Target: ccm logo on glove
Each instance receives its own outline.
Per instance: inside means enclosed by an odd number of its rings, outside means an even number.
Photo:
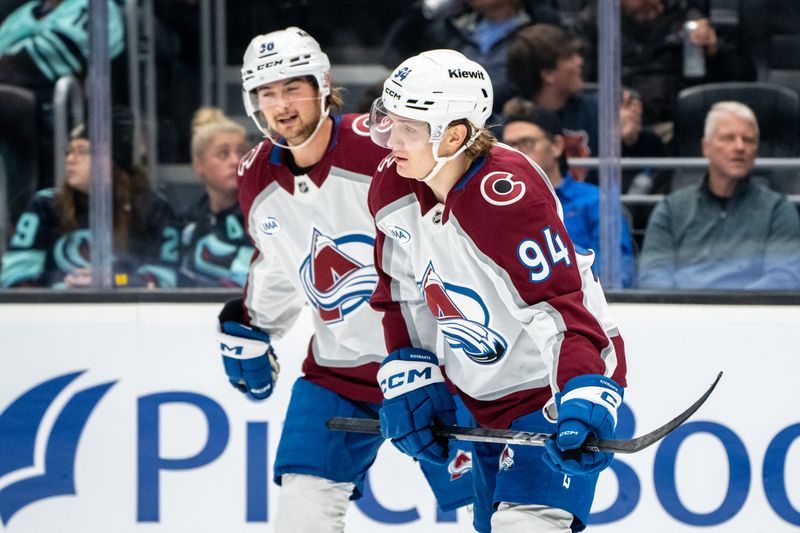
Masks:
[[[385,378],[380,376],[380,385],[385,398],[390,390],[405,386],[411,387],[416,383],[417,387],[429,383],[433,381],[432,376],[434,369],[433,365],[426,365],[422,368],[412,368],[390,375]]]
[[[422,360],[412,361],[394,360],[384,364],[380,369],[377,377],[384,396],[387,400],[433,383],[439,383],[445,381],[438,365],[422,358]]]

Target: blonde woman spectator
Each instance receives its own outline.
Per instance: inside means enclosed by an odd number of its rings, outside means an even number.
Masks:
[[[239,161],[248,149],[245,128],[227,117],[218,108],[201,108],[196,112],[193,120],[191,149],[193,169],[205,185],[205,193],[187,212],[183,218],[185,224],[182,235],[180,281],[181,286],[243,286],[253,251],[250,241],[245,231],[242,213],[238,203],[237,172]]]

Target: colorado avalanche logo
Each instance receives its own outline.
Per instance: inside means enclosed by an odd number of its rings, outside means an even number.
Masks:
[[[422,279],[418,284],[425,300],[437,322],[440,330],[451,349],[463,351],[469,358],[480,364],[489,364],[496,363],[505,355],[508,343],[501,335],[488,327],[490,319],[489,311],[478,294],[470,289],[444,282],[435,271],[433,265],[429,263]]]
[[[377,283],[378,278],[371,261],[374,238],[363,234],[350,234],[333,239],[314,229],[311,241],[311,249],[309,255],[301,265],[300,276],[310,302],[316,307],[321,318],[327,323],[340,322],[348,314],[364,303],[368,301]]]
[[[497,171],[487,174],[481,181],[481,193],[485,200],[490,203],[497,206],[504,206],[514,203],[523,197],[526,190],[526,186],[522,181],[514,180],[512,173]]]
[[[458,449],[454,458],[448,465],[448,472],[450,475],[450,481],[454,481],[472,470],[472,458],[471,453]]]
[[[499,470],[509,470],[513,467],[514,463],[514,451],[507,444],[503,450],[499,458]]]
[[[352,131],[358,135],[366,137],[370,136],[369,127],[369,114],[357,116],[353,121],[351,127]]]

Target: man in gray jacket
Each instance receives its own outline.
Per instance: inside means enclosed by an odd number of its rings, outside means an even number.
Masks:
[[[751,174],[758,148],[759,128],[753,111],[741,103],[729,101],[716,103],[707,114],[702,145],[703,153],[709,160],[709,169],[702,183],[673,192],[654,209],[647,226],[639,266],[639,287],[646,288],[785,290],[800,288],[800,218],[796,209],[784,196],[753,181]]]

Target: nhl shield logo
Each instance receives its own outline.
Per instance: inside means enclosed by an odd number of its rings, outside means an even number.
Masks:
[[[329,324],[342,321],[346,315],[352,312],[368,301],[377,283],[377,276],[372,263],[373,238],[364,234],[348,234],[333,239],[314,228],[311,240],[311,248],[300,269],[301,280],[310,301],[324,321]]]

